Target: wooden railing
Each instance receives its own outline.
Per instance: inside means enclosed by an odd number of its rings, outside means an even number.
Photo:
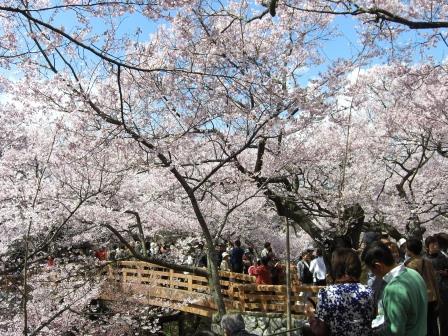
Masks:
[[[111,287],[103,292],[102,298],[108,300],[118,300],[120,295],[124,295],[126,300],[136,301],[140,303],[145,304],[167,307],[204,316],[212,316],[217,308],[210,294],[210,287],[206,277],[183,273],[144,262],[136,261],[122,261],[110,266],[108,270],[108,279]],[[255,285],[255,277],[244,274],[220,271],[220,282],[225,303],[227,309],[242,311],[255,311],[269,313],[284,313],[286,309],[286,285]],[[307,296],[314,297],[319,288],[315,286],[300,286],[293,282],[291,302],[293,314],[300,315],[304,312],[304,301]]]

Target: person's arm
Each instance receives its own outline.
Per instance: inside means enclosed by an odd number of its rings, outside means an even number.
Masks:
[[[315,314],[317,318],[318,318],[323,321],[327,322],[328,321],[328,317],[327,304],[327,293],[325,289],[326,288],[323,288],[319,290]]]
[[[310,266],[309,268],[310,272],[314,275],[315,270],[317,262],[316,261],[318,260],[314,259],[310,262]]]
[[[443,255],[444,262],[442,264],[442,269],[440,271],[440,275],[445,278],[447,278],[448,276],[448,258],[444,256]]]
[[[303,275],[303,265],[300,261],[297,265],[297,272],[298,280],[301,281],[302,281]]]

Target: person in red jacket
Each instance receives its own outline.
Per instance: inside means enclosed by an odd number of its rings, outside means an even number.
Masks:
[[[55,261],[53,257],[54,256],[49,255],[51,256],[48,256],[47,261],[47,267],[50,268],[54,267],[55,265]]]
[[[267,257],[262,257],[261,260],[261,264],[254,269],[252,273],[252,274],[256,276],[256,283],[259,284],[272,284],[272,277],[270,268],[268,264],[269,264],[269,258]]]
[[[96,258],[100,260],[101,261],[106,261],[107,259],[107,251],[105,247],[103,246],[98,250],[97,250],[95,254]]]

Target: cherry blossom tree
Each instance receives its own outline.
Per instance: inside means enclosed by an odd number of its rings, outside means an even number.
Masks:
[[[35,6],[38,13],[60,10],[53,7],[43,8],[44,4],[19,8],[3,8],[3,12],[26,19],[26,25],[16,19],[16,28],[29,35],[50,77],[46,84],[39,79],[29,88],[47,104],[50,95],[55,108],[89,113],[97,122],[108,128],[116,128],[136,142],[147,156],[169,170],[181,186],[190,203],[207,245],[209,260],[213,260],[213,238],[198,197],[216,185],[217,181],[210,179],[226,171],[225,167],[232,164],[236,157],[254,143],[262,129],[281,114],[291,114],[306,91],[296,84],[288,88],[287,81],[295,80],[297,70],[314,60],[315,30],[325,26],[325,17],[312,18],[303,14],[302,23],[290,31],[275,30],[271,20],[263,20],[249,24],[242,18],[239,25],[233,24],[233,17],[250,10],[247,4],[231,4],[228,16],[204,18],[193,5],[171,20],[172,27],[160,30],[149,44],[126,45],[126,56],[122,61],[105,54],[118,50],[119,41],[110,39],[101,53],[85,44],[88,39],[81,36],[73,36],[33,15]],[[91,58],[80,60],[76,54],[76,48],[91,52],[91,57],[99,56],[100,66],[88,77],[84,77],[85,72],[90,70]],[[210,262],[210,276],[218,290],[214,291],[221,314],[224,310],[220,294],[216,263]],[[25,60],[32,63],[26,70],[27,86],[33,82],[32,74],[41,71],[33,57]],[[100,5],[87,7],[91,14],[102,15],[112,8]],[[194,145],[198,155],[184,164],[188,152],[182,149]],[[230,52],[227,47],[231,40],[238,40],[244,48]],[[89,82],[93,79],[98,85],[91,91]],[[128,6],[117,4],[124,10],[129,10]],[[203,157],[203,153],[211,152],[211,157]],[[292,12],[285,16],[292,19]],[[202,164],[201,171],[195,167]],[[106,224],[112,231],[113,226]]]
[[[126,237],[131,222],[137,224],[139,238],[158,229],[177,228],[199,233],[206,243],[210,265],[207,271],[176,265],[179,269],[208,274],[220,314],[225,313],[213,254],[215,239],[234,231],[265,234],[253,210],[266,213],[265,218],[274,218],[272,210],[288,218],[323,246],[339,235],[351,235],[356,242],[362,227],[379,225],[398,237],[403,234],[422,234],[422,225],[445,217],[444,186],[436,181],[445,175],[446,144],[443,127],[444,121],[443,88],[446,65],[433,63],[425,53],[439,43],[445,43],[446,6],[444,1],[284,1],[257,2],[173,1],[144,2],[120,1],[7,1],[0,3],[2,25],[0,51],[2,92],[12,98],[4,104],[1,167],[8,179],[2,183],[2,229],[5,233],[0,249],[5,254],[15,239],[24,242],[24,258],[15,266],[24,270],[23,282],[26,289],[28,265],[57,238],[63,229],[70,228],[74,239],[93,239],[108,229],[140,259],[164,264],[133,249]],[[325,61],[319,49],[326,39],[335,37],[333,19],[341,14],[360,19],[359,34],[363,47],[356,56],[327,64],[318,78],[309,79],[306,72]],[[149,39],[141,36],[144,25],[160,23]],[[415,51],[423,53],[424,65],[412,65]],[[133,19],[133,31],[123,32],[119,24]],[[419,38],[403,44],[407,33],[416,30]],[[390,66],[372,67],[372,63],[391,62]],[[424,120],[415,117],[422,111],[426,112]],[[24,333],[28,332],[25,306]],[[439,87],[440,95],[430,95]]]

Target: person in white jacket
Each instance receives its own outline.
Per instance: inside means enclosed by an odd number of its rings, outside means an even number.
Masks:
[[[311,261],[310,264],[310,270],[313,275],[313,283],[316,285],[321,286],[325,286],[326,284],[326,276],[327,272],[325,263],[322,254],[322,250],[318,249],[317,248],[315,252],[316,254],[316,258]]]

